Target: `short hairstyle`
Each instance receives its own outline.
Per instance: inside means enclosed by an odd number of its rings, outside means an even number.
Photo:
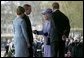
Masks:
[[[25,5],[22,7],[28,6],[26,7],[30,7],[32,6],[28,4],[24,4]]]
[[[28,4],[24,4],[23,7],[25,10],[27,7],[31,7],[32,6]]]
[[[55,2],[52,4],[53,9],[59,9],[59,3]]]
[[[25,9],[23,7],[19,6],[18,5],[17,11],[17,15],[20,15],[24,13],[25,11]]]

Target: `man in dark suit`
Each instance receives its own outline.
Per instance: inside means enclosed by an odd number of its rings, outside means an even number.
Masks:
[[[33,43],[33,37],[31,24],[29,17],[30,16],[26,16],[29,15],[31,12],[31,5],[26,4],[22,7],[25,9],[25,15],[22,17],[24,18],[27,25],[27,31],[29,38],[30,46],[29,50],[29,54],[30,56],[28,57],[33,57],[33,47],[32,49]]]
[[[70,26],[69,21],[67,17],[67,16],[64,15],[59,9],[59,4],[56,2],[55,2],[51,5],[53,6],[53,10],[54,10],[52,14],[51,27],[51,31],[49,32],[51,32],[50,36],[51,48],[52,57],[58,57],[56,56],[60,57],[64,57],[64,52],[65,42],[65,38],[69,38],[68,37],[70,30]]]

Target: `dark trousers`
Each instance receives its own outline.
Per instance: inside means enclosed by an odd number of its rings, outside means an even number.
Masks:
[[[51,51],[52,57],[64,57],[65,44],[65,42],[61,40],[60,41],[56,41],[52,43],[51,44]],[[59,37],[59,39],[60,39],[60,38]]]

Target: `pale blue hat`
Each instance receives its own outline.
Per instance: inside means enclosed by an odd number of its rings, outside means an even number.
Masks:
[[[43,16],[45,14],[51,14],[53,12],[52,9],[49,8],[42,12]]]

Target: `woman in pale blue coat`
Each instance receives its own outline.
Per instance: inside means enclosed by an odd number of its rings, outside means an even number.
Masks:
[[[30,47],[29,40],[26,30],[27,28],[26,29],[27,26],[24,20],[24,19],[21,18],[24,14],[25,11],[23,7],[19,6],[18,5],[17,12],[17,16],[13,22],[13,25],[14,29],[13,27],[14,33],[14,41],[15,53],[15,57],[28,57],[29,55],[28,47],[29,48]]]
[[[45,36],[44,37],[44,53],[43,57],[51,57],[51,48],[50,43],[49,39],[50,40],[49,36],[50,32],[51,24],[52,17],[51,19],[52,9],[49,8],[45,10],[42,14],[43,14],[45,19],[43,23],[43,27],[42,31],[33,30],[35,31],[32,31],[36,34]]]

